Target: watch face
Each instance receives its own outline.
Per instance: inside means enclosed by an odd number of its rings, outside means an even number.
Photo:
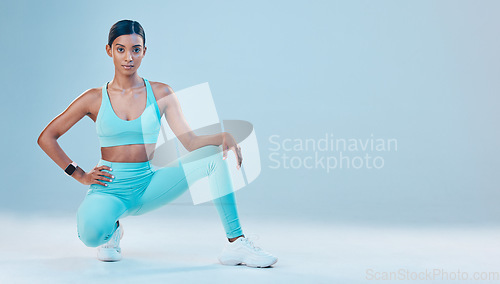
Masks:
[[[74,165],[70,164],[69,164],[67,168],[66,167],[65,171],[68,175],[72,175],[73,173],[76,169],[76,167]]]

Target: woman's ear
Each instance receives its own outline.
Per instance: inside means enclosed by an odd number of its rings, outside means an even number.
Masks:
[[[146,54],[147,47],[145,45],[144,47],[143,56],[147,55]]]
[[[112,52],[111,48],[107,43],[105,48],[107,53],[109,57],[112,57]]]

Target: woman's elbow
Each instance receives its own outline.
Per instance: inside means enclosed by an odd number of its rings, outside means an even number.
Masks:
[[[189,152],[191,152],[196,149],[195,144],[196,143],[195,140],[197,136],[192,133],[190,133],[184,135],[184,139],[181,142],[186,150]]]
[[[47,136],[43,134],[42,134],[38,137],[37,142],[37,144],[41,147],[43,148],[43,145],[45,145],[47,141]]]
[[[44,131],[38,136],[37,140],[37,144],[40,146],[45,145],[47,141],[52,140],[57,140],[57,136],[48,134]]]
[[[192,144],[188,142],[188,143],[183,144],[184,148],[189,152],[192,152],[194,150],[191,145]]]
[[[43,131],[38,137],[37,140],[37,144],[40,145],[42,144],[45,139],[45,136]]]

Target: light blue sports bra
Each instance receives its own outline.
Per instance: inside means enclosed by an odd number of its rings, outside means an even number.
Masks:
[[[96,129],[98,137],[100,143],[100,147],[108,147],[121,145],[138,144],[145,144],[156,143],[158,138],[161,125],[161,114],[155,98],[150,84],[147,80],[143,78],[146,86],[147,94],[147,100],[146,107],[141,116],[133,120],[127,121],[122,119],[117,116],[112,107],[107,90],[108,82],[102,89],[102,102],[96,120]]]

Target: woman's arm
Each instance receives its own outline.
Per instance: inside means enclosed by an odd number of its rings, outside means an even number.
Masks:
[[[75,99],[68,107],[68,108],[52,120],[43,130],[39,136],[37,142],[42,149],[63,171],[72,161],[61,148],[57,141],[57,139],[65,133],[80,120],[89,113],[89,106],[95,98],[95,91],[91,89],[85,92]],[[80,182],[88,185],[91,181],[89,177],[85,177],[85,171],[78,166],[75,171],[71,176]],[[98,182],[93,182],[96,183],[105,184]]]
[[[183,114],[179,102],[175,93],[170,86],[163,84],[165,94],[164,98],[166,99],[165,110],[166,119],[173,132],[188,151],[192,151],[207,145],[214,145],[216,146],[223,145],[223,154],[224,160],[227,156],[227,150],[233,150],[238,160],[237,168],[239,169],[242,163],[241,150],[232,135],[226,132],[210,135],[197,135],[192,131]]]
[[[231,134],[227,132],[223,132],[217,134],[211,135],[207,135],[197,136],[190,142],[195,145],[191,145],[192,149],[196,149],[202,147],[206,145],[218,145],[216,146],[223,145],[223,159],[227,159],[227,151],[232,150],[235,154],[238,160],[237,169],[241,167],[242,160],[241,149]],[[202,146],[197,147],[201,144]]]

